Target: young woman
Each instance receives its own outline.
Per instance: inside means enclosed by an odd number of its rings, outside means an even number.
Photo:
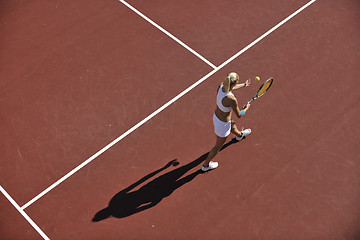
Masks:
[[[247,102],[245,109],[241,110],[239,108],[237,100],[233,94],[232,91],[240,88],[250,86],[250,80],[245,81],[245,83],[238,84],[239,78],[237,73],[231,72],[233,73],[228,74],[224,81],[219,87],[217,93],[217,107],[213,116],[213,120],[216,137],[216,143],[209,153],[207,158],[202,166],[202,170],[206,171],[214,169],[218,166],[218,162],[213,162],[211,161],[219,151],[222,146],[225,142],[230,132],[236,135],[236,139],[239,141],[251,133],[251,129],[247,129],[239,131],[235,124],[235,122],[231,120],[231,116],[232,110],[238,118],[242,117],[246,113],[250,106]]]

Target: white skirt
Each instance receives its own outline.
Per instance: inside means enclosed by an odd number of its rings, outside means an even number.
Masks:
[[[227,122],[224,122],[218,119],[214,112],[213,118],[213,122],[214,126],[215,134],[220,137],[226,137],[230,134],[231,130],[231,121]]]

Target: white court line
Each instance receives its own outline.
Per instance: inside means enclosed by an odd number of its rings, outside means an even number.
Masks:
[[[125,5],[140,16],[148,22],[164,33],[168,36],[174,40],[189,51],[195,55],[203,61],[209,65],[213,68],[216,69],[216,66],[202,56],[198,53],[192,49],[180,40],[166,30],[154,22],[139,11],[135,8],[123,0],[118,0]]]
[[[221,69],[247,50],[274,31],[293,17],[309,6],[317,0],[312,0],[275,26],[265,33],[258,38],[243,49],[234,55],[218,67],[217,67],[205,76],[190,86],[168,102],[145,118],[120,136],[107,145],[81,164],[43,191],[31,200],[21,207],[22,210],[26,208],[43,196],[57,186],[89,163],[114,145],[128,135],[162,111],[187,93],[193,89],[208,78]]]
[[[236,54],[234,55],[218,67],[218,68],[222,68],[223,67],[240,55],[246,51],[264,38],[281,26],[295,16],[313,3],[317,1],[316,0],[312,0],[306,4],[293,13],[276,25],[261,36],[247,46]]]
[[[13,199],[5,190],[0,184],[0,190],[4,195],[12,204],[20,213],[31,225],[45,240],[50,240],[46,235],[24,211],[24,210],[20,208],[20,207]]]

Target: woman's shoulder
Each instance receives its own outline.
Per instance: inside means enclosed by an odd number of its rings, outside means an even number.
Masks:
[[[226,98],[231,99],[229,100],[236,101],[237,100],[235,96],[235,95],[230,92],[230,93],[227,94]]]

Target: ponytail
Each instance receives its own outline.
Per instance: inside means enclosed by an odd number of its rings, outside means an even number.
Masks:
[[[229,92],[232,86],[232,85],[236,84],[237,80],[238,82],[239,77],[237,73],[233,72],[231,72],[231,73],[227,75],[227,76],[223,82],[223,84],[225,92]]]
[[[230,79],[229,74],[224,81],[223,84],[225,92],[229,92],[230,90]]]

